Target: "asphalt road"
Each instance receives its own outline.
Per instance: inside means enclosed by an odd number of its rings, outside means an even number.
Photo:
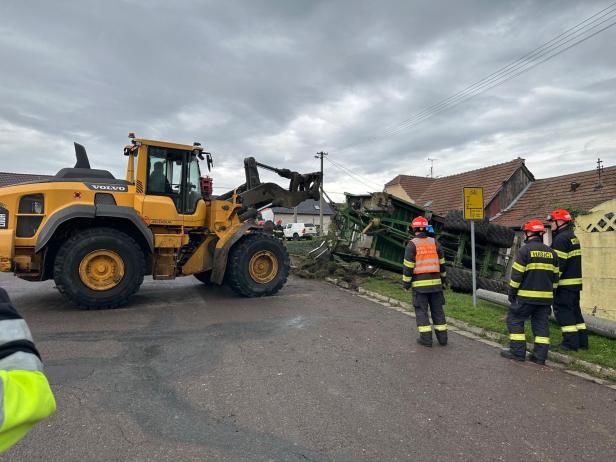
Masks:
[[[36,427],[27,439],[0,459],[4,461],[203,461],[433,461],[504,460],[549,461],[616,460],[616,392],[557,370],[528,363],[518,364],[500,358],[496,349],[452,333],[449,346],[429,350],[416,345],[414,319],[320,282],[292,279],[277,297],[253,300],[237,298],[225,289],[204,287],[191,277],[169,282],[146,282],[129,308],[94,313],[69,308],[50,283],[26,283],[2,274],[0,281],[27,319],[46,362],[47,373],[57,396],[58,411],[50,420]]]

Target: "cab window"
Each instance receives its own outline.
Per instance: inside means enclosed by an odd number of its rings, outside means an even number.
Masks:
[[[182,186],[183,166],[186,153],[183,151],[150,146],[148,149],[148,174],[146,190],[149,195],[161,195],[170,197],[174,203],[178,212],[182,213],[182,197],[183,193]]]
[[[200,172],[197,158],[194,153],[187,151],[151,146],[148,149],[148,174],[146,190],[148,195],[160,195],[170,197],[179,213],[184,214],[191,214],[195,212],[197,204],[202,197],[201,192]]]
[[[194,154],[189,154],[190,158],[190,162],[188,164],[187,185],[186,190],[186,213],[194,213],[199,201],[202,197],[201,184],[201,178],[198,160]]]

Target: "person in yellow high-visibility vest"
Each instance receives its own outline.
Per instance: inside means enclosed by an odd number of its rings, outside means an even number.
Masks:
[[[4,452],[24,437],[36,423],[50,416],[56,410],[56,404],[46,376],[42,372],[43,368],[39,353],[34,345],[31,334],[27,325],[12,305],[6,291],[0,287],[0,453]]]

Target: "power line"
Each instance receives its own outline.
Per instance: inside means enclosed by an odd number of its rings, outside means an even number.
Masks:
[[[501,79],[491,84],[479,88],[477,92],[468,94],[454,102],[430,113],[424,114],[418,117],[414,120],[401,126],[395,131],[390,132],[388,135],[393,135],[424,121],[445,110],[450,109],[483,93],[491,89],[501,85],[512,79],[557,56],[579,44],[591,38],[616,24],[616,21],[586,37],[561,50],[557,51],[543,59],[536,62],[529,62],[526,67],[521,69],[517,72],[506,75]],[[615,14],[610,20],[616,18]]]
[[[566,44],[573,40],[572,37],[576,38],[606,22],[616,17],[616,15],[612,15],[616,10],[616,1],[610,5],[597,13],[584,20],[523,56],[496,71],[484,78],[468,86],[459,92],[425,109],[416,115],[420,115],[428,110],[436,108],[442,104],[451,100],[458,96],[463,95],[493,81],[498,78],[508,75],[540,58]],[[413,120],[414,116],[400,123],[400,125]],[[611,17],[597,23],[597,21],[607,16]],[[591,22],[580,29],[578,28],[589,21]]]
[[[361,177],[350,170],[346,167],[334,161],[328,157],[324,160],[326,160],[334,166],[339,169],[347,173],[349,177],[350,177],[356,181],[371,189],[380,189],[381,187],[375,185],[377,184],[372,182]]]
[[[616,18],[616,1],[607,7],[582,21],[554,38],[514,61],[451,96],[423,109],[395,126],[386,128],[382,134],[363,141],[356,142],[341,148],[339,152],[364,143],[375,141],[398,133],[420,123],[429,118],[441,112],[452,108],[463,102],[475,97],[520,75],[591,38],[616,24],[616,22],[612,22],[586,36],[591,31]],[[573,41],[571,45],[561,48]]]

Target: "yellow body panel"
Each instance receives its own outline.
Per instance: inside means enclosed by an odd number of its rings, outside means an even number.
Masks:
[[[178,214],[177,210],[171,198],[164,196],[152,196],[140,195],[136,199],[136,204],[141,204],[140,207],[136,207],[136,211],[140,213],[147,225],[182,226],[184,221],[183,215]]]
[[[6,208],[9,213],[8,229],[0,229],[0,271],[15,271],[22,278],[35,278],[42,269],[43,252],[34,253],[39,236],[52,216],[66,208],[80,205],[95,206],[95,197],[97,193],[113,195],[117,206],[133,209],[146,226],[151,229],[154,239],[154,253],[146,259],[148,267],[145,272],[159,278],[173,278],[176,274],[183,275],[198,273],[212,269],[214,257],[213,250],[222,248],[242,226],[236,212],[240,207],[236,197],[229,200],[199,200],[193,214],[179,214],[173,199],[167,196],[146,194],[148,175],[148,145],[188,151],[201,148],[189,145],[141,139],[135,139],[131,153],[128,157],[127,176],[128,183],[126,192],[106,189],[91,190],[86,183],[105,183],[96,179],[72,179],[17,185],[0,188],[0,207]],[[41,222],[35,234],[30,237],[16,237],[19,202],[22,196],[42,194],[44,198],[44,209]],[[181,268],[177,268],[181,248],[189,242],[188,232],[203,233],[203,239]],[[99,267],[103,268],[105,262],[101,259]],[[88,280],[96,279],[93,275]]]
[[[154,239],[154,244],[156,248],[171,248],[178,249],[187,244],[189,239],[186,234],[155,234]]]
[[[14,233],[13,229],[8,229],[6,230],[0,230],[0,272],[7,272],[11,271],[11,266],[14,255]]]
[[[200,245],[182,268],[182,274],[187,275],[204,272],[210,270],[213,264],[213,255],[210,249],[211,242],[217,238],[213,235],[209,235]]]

